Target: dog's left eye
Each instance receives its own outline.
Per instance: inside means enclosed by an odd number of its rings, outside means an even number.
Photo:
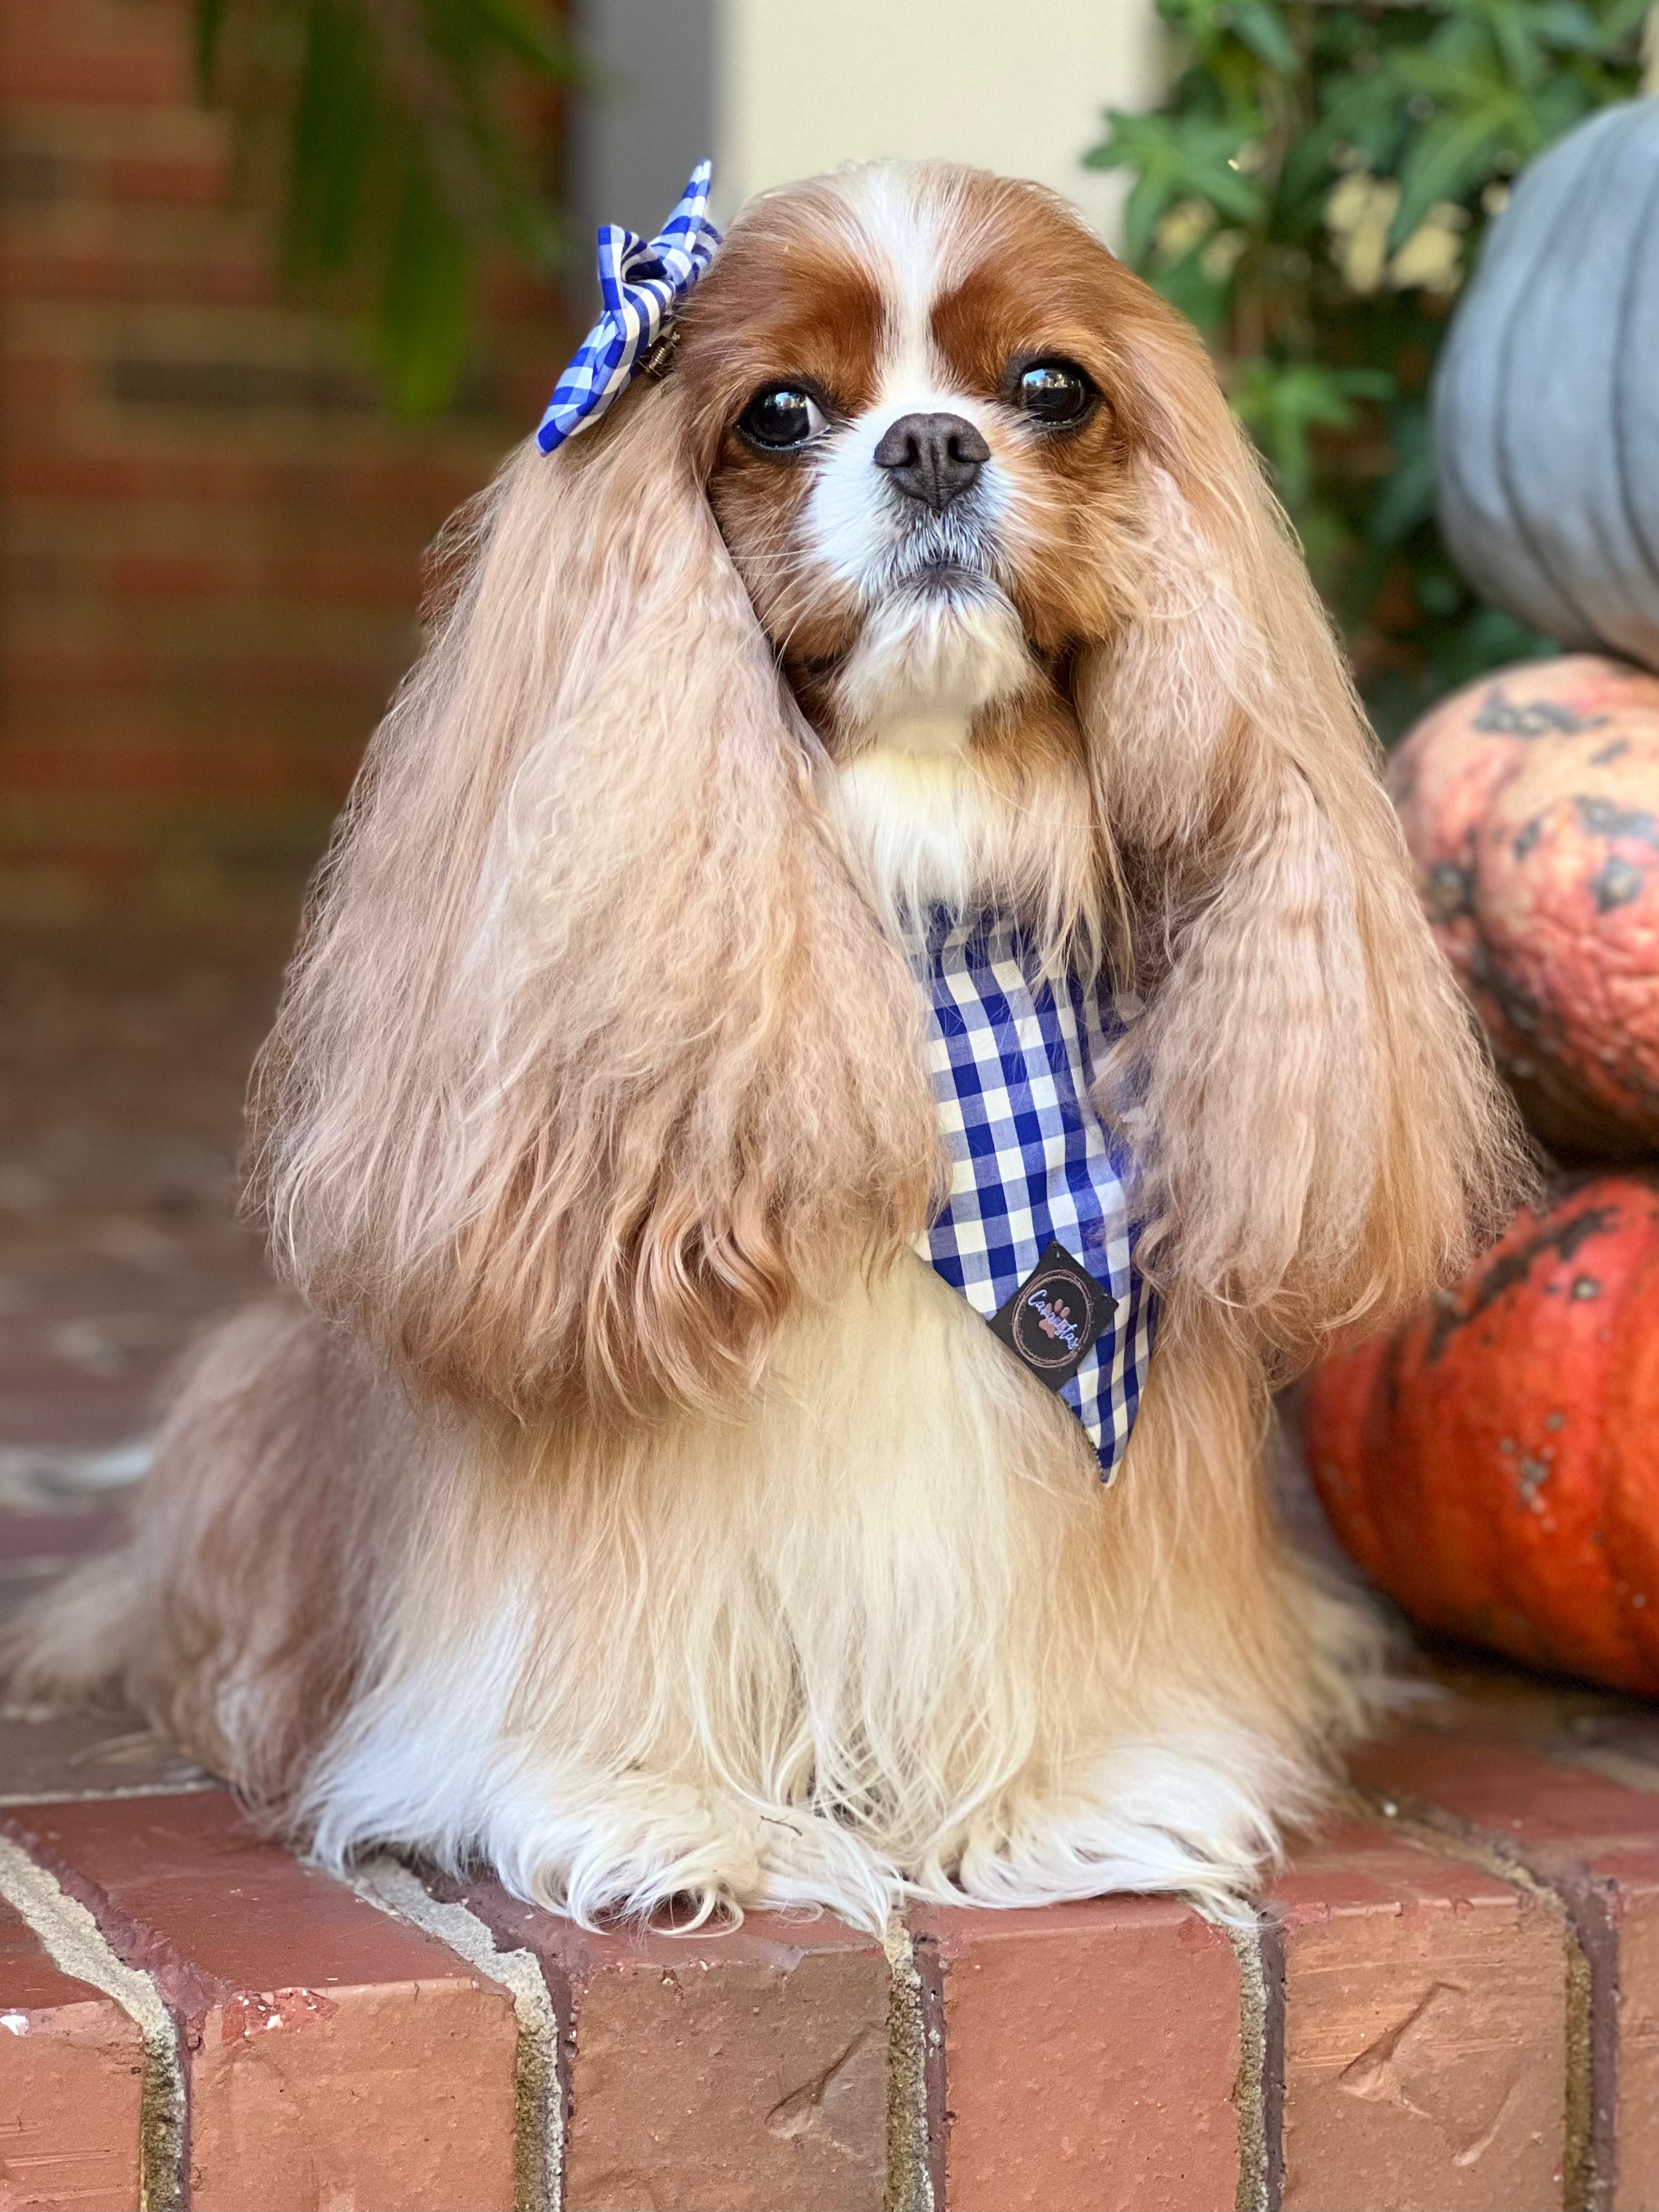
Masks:
[[[753,395],[738,420],[738,428],[751,443],[770,452],[784,452],[804,446],[826,428],[826,416],[811,394],[798,386],[781,381],[762,388]]]
[[[1025,364],[1015,374],[1011,397],[1018,408],[1046,424],[1070,425],[1080,422],[1091,410],[1099,392],[1090,376],[1075,364],[1064,359],[1048,359]]]

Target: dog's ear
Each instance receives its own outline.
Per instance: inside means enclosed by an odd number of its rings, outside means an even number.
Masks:
[[[1400,830],[1378,776],[1377,750],[1293,537],[1192,334],[1161,315],[1139,332],[1136,380],[1148,410],[1137,526],[1119,554],[1121,629],[1082,658],[1076,684],[1102,809],[1142,891],[1141,941],[1152,955],[1150,1004],[1108,1073],[1109,1103],[1136,1127],[1146,1159],[1147,1259],[1297,1359],[1345,1322],[1384,1321],[1445,1279],[1510,1205],[1526,1179],[1518,1139],[1469,1014],[1418,909]]]
[[[902,1248],[927,1221],[939,1141],[915,1046],[914,993],[820,830],[809,746],[690,461],[675,381],[631,390],[606,420],[546,459],[530,446],[512,459],[472,519],[470,565],[438,635],[378,733],[324,872],[254,1091],[252,1191],[280,1265],[319,1310],[366,1334],[421,1387],[522,1413],[572,1401],[623,1418],[709,1398],[751,1380],[796,1299],[831,1291],[850,1267]]]

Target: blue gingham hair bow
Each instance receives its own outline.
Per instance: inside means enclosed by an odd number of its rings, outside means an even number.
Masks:
[[[643,366],[672,319],[673,307],[698,282],[720,241],[720,234],[706,216],[713,164],[706,159],[695,168],[682,198],[660,233],[648,242],[619,225],[602,225],[598,232],[599,274],[605,311],[559,380],[536,434],[542,452],[550,453],[588,421],[598,418]]]

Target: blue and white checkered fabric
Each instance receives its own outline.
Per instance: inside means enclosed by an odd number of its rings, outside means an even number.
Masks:
[[[1127,1444],[1152,1357],[1158,1301],[1132,1263],[1135,1234],[1125,1199],[1133,1164],[1119,1138],[1107,1131],[1088,1101],[1095,1074],[1125,1024],[1098,988],[1069,977],[1059,991],[1042,975],[1036,948],[1018,923],[994,915],[960,921],[937,909],[906,946],[929,1007],[926,1059],[953,1166],[949,1200],[917,1249],[988,1322],[1032,1271],[1052,1239],[1067,1249],[1117,1301],[1110,1322],[1059,1394],[1077,1415],[1097,1451],[1104,1482],[1115,1478]]]
[[[720,234],[705,215],[713,165],[704,160],[693,172],[684,194],[660,233],[648,242],[619,225],[602,225],[598,232],[599,271],[604,312],[560,378],[536,434],[543,453],[550,453],[586,422],[597,419],[634,376],[661,333],[676,302],[695,286],[720,241]]]

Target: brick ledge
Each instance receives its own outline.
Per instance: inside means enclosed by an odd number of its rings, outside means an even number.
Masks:
[[[886,1946],[836,1922],[754,1917],[733,1936],[592,1935],[516,1902],[484,1879],[456,1885],[381,1860],[343,1885],[253,1834],[221,1789],[88,1771],[85,1727],[36,1723],[32,1782],[45,1780],[54,1737],[65,1758],[58,1787],[5,1808],[0,1914],[0,2205],[286,2206],[643,2208],[1000,2208],[1000,2212],[1248,2206],[1268,2212],[1579,2205],[1613,2212],[1659,2203],[1659,1718],[1614,1701],[1467,1668],[1445,1705],[1355,1759],[1351,1811],[1301,1846],[1237,1939],[1176,1900],[1126,1896],[1032,1912],[917,1908]],[[67,1950],[44,1893],[70,1899],[99,1954]],[[157,2131],[170,2050],[189,2120]]]

